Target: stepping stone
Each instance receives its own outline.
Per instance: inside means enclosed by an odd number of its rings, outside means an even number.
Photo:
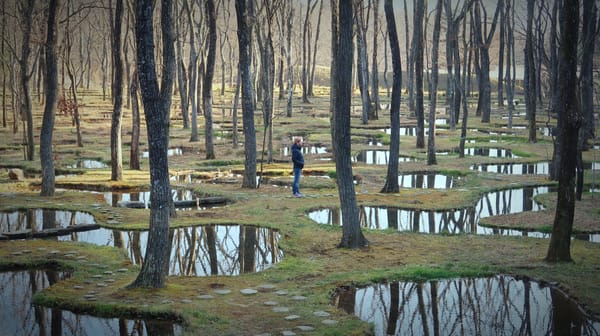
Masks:
[[[92,278],[101,278],[104,276],[100,275],[92,275]]]
[[[227,289],[218,289],[214,290],[215,293],[221,295],[225,295],[231,293],[231,290]]]
[[[84,295],[85,300],[86,299],[94,298],[97,297],[93,294],[86,294],[88,295]]]
[[[96,286],[99,287],[107,287],[109,286],[105,283],[97,283]]]
[[[308,331],[314,331],[315,329],[315,328],[311,326],[307,326],[301,325],[296,327],[298,330],[307,332]]]
[[[286,307],[275,307],[271,310],[274,312],[278,313],[289,312],[290,310],[290,308]]]
[[[257,287],[259,291],[264,292],[268,292],[273,290],[277,287],[275,285],[269,284],[262,284]]]
[[[296,295],[297,296],[292,296],[291,299],[294,300],[298,301],[302,301],[308,299],[304,296]]]
[[[112,283],[113,283],[117,280],[110,278],[112,279],[106,279],[105,282]]]
[[[254,336],[273,336],[269,333],[262,333],[261,334],[257,334]]]
[[[324,320],[321,322],[326,325],[336,325],[338,322],[339,321],[328,319]]]
[[[105,271],[104,274],[109,275],[113,275],[113,272],[111,271]]]
[[[21,252],[24,254],[32,253],[32,250],[22,250]]]
[[[299,319],[301,317],[298,315],[289,315],[285,317],[285,320],[291,321]]]
[[[294,336],[297,334],[292,331],[286,331],[288,330],[282,332],[282,334],[284,336]]]
[[[76,289],[82,289],[85,287],[78,285],[74,285],[73,288]]]
[[[38,250],[39,251],[46,251],[47,249],[43,247],[39,247]]]
[[[117,272],[124,273],[124,272],[128,272],[128,269],[124,268],[120,268],[122,269],[118,269]]]
[[[192,300],[188,299],[182,299],[181,302],[187,304],[189,304],[193,302]]]
[[[209,300],[214,298],[214,296],[207,294],[203,294],[205,295],[198,295],[197,298],[203,300]]]
[[[18,251],[14,252],[9,253],[13,256],[19,256],[23,254],[22,252]]]
[[[327,312],[323,311],[317,311],[313,313],[315,314],[314,315],[318,317],[327,317],[331,315]]]
[[[283,296],[285,296],[289,294],[288,291],[284,290],[279,290],[275,292],[275,294]]]
[[[257,293],[258,293],[258,291],[254,289],[251,289],[247,288],[249,289],[244,289],[240,290],[240,293],[244,295],[253,295]]]
[[[264,305],[269,306],[277,306],[278,304],[277,302],[273,301],[266,301],[265,300]]]

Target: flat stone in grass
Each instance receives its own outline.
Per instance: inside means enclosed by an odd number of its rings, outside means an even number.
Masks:
[[[217,294],[221,295],[225,295],[231,293],[231,290],[227,289],[216,289],[213,291]]]
[[[282,335],[285,336],[294,336],[297,334],[292,331],[284,330],[286,331],[282,331]]]
[[[296,296],[292,296],[291,299],[297,301],[302,301],[306,300],[306,297],[304,296],[298,295],[294,295]]]
[[[331,315],[327,312],[323,311],[315,311],[313,314],[318,317],[327,317]]]
[[[298,330],[306,332],[310,331],[314,331],[315,328],[311,326],[310,326],[301,325],[296,327]]]
[[[273,312],[280,313],[288,312],[291,310],[287,307],[275,307],[271,310],[273,310]]]
[[[274,301],[265,301],[263,304],[267,306],[274,306],[278,305],[278,303]]]
[[[244,289],[240,290],[240,293],[244,295],[253,295],[257,293],[258,291],[254,289],[246,288],[248,289]]]
[[[181,302],[187,304],[189,304],[193,302],[192,300],[188,299],[182,299]]]
[[[279,290],[275,292],[276,295],[285,296],[289,294],[288,291],[284,290]]]
[[[328,319],[324,320],[321,322],[326,325],[336,325],[338,322],[339,321]]]
[[[203,300],[209,300],[214,298],[214,296],[207,294],[203,294],[205,295],[198,295],[197,298]]]
[[[298,315],[289,315],[285,317],[285,320],[291,321],[299,319],[301,317]]]
[[[262,284],[257,287],[259,291],[264,292],[268,292],[273,291],[276,287],[275,285],[269,284]]]

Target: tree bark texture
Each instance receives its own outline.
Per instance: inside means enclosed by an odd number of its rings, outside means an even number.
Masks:
[[[153,21],[154,0],[139,0],[136,4],[136,22],[137,66],[142,98],[146,119],[149,149],[150,177],[151,188],[150,201],[150,219],[148,241],[146,252],[140,273],[129,288],[146,287],[160,288],[164,287],[168,266],[170,250],[169,232],[171,192],[168,169],[169,114],[175,70],[174,34],[172,16],[172,2],[168,0],[161,0],[162,64],[162,72],[160,90],[157,78],[154,54]]]
[[[433,165],[437,164],[435,149],[435,125],[438,83],[439,63],[439,42],[441,26],[442,0],[438,0],[436,8],[434,23],[432,55],[432,78],[429,92],[430,96],[429,109],[429,128],[427,152],[427,165]]]
[[[336,107],[334,112],[335,116],[335,129],[333,138],[336,143],[336,166],[338,190],[342,215],[342,237],[338,247],[351,248],[367,247],[368,243],[361,230],[358,209],[353,179],[351,160],[350,109],[351,95],[351,84],[353,51],[352,40],[352,2],[348,0],[341,0],[339,4],[339,41],[335,57],[337,63],[336,75]]]
[[[577,54],[579,19],[579,0],[564,0],[560,13],[560,38],[559,62],[560,108],[558,117],[561,125],[559,129],[562,139],[559,149],[562,157],[558,180],[558,195],[554,223],[546,260],[550,262],[567,262],[572,261],[570,253],[570,246],[575,206],[575,181],[576,149],[582,118],[577,99]]]
[[[391,134],[390,139],[390,157],[388,165],[385,185],[380,192],[395,193],[399,192],[398,173],[400,142],[400,108],[402,84],[402,76],[401,57],[397,31],[392,0],[385,0],[384,4],[384,8],[387,25],[388,35],[390,46],[393,70],[393,77],[391,98],[390,115]]]
[[[48,7],[47,36],[45,48],[46,67],[45,82],[45,95],[46,95],[40,139],[40,158],[42,170],[42,175],[41,196],[53,196],[55,192],[55,175],[52,145],[54,122],[56,111],[58,91],[58,73],[56,49],[57,41],[57,11],[59,10],[60,0],[50,0]]]
[[[216,18],[215,5],[213,0],[205,0],[205,8],[208,26],[208,53],[206,60],[203,85],[202,88],[202,93],[205,122],[205,137],[206,159],[215,159],[215,153],[213,139],[212,102],[212,93],[214,72],[216,56],[216,45],[217,39]]]
[[[529,142],[536,142],[536,130],[535,126],[536,112],[536,98],[537,94],[536,75],[536,70],[534,55],[534,40],[533,21],[535,0],[527,0],[527,22],[525,54],[525,90],[526,112],[527,118],[529,122]]]
[[[417,119],[416,140],[416,148],[425,148],[424,131],[424,114],[423,89],[424,51],[423,30],[425,10],[425,5],[424,0],[415,0],[414,16],[413,21],[413,40],[412,40],[414,55],[413,53],[415,83],[415,114]]]
[[[113,76],[112,92],[113,96],[113,110],[111,124],[111,134],[110,138],[111,154],[111,181],[120,181],[123,179],[122,154],[122,136],[121,132],[122,128],[123,83],[123,71],[122,48],[121,38],[123,9],[123,0],[116,0],[114,16],[114,22],[112,40]]]
[[[243,188],[256,188],[257,184],[256,177],[256,136],[254,120],[253,86],[251,72],[251,54],[250,50],[252,31],[252,24],[250,19],[253,14],[253,0],[236,0],[236,11],[238,27],[237,31],[239,48],[239,70],[241,74],[242,114],[243,114],[244,144],[245,159],[244,168],[245,168],[242,185]]]
[[[22,100],[21,107],[21,117],[26,123],[26,160],[33,161],[35,148],[33,130],[34,130],[33,123],[32,105],[29,84],[31,75],[29,73],[29,67],[28,65],[31,52],[31,45],[30,47],[33,19],[33,11],[35,4],[35,0],[24,0],[19,5],[23,24],[21,28],[23,33],[21,49],[21,56],[19,60],[20,78]]]

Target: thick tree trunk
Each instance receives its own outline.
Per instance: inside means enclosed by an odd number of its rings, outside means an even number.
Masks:
[[[361,231],[359,214],[353,180],[351,161],[350,107],[351,95],[351,73],[353,55],[352,36],[352,1],[339,1],[339,41],[335,57],[337,62],[336,98],[335,119],[335,129],[333,137],[336,144],[336,167],[338,191],[342,216],[342,237],[338,247],[349,248],[358,248],[367,246],[368,242]]]
[[[395,19],[392,0],[385,0],[384,7],[391,53],[393,68],[393,79],[390,112],[390,124],[391,128],[390,145],[390,158],[388,164],[385,184],[381,191],[385,193],[396,193],[399,191],[398,176],[398,167],[400,143],[400,108],[402,84],[402,73],[400,49],[396,27]]]
[[[251,73],[251,55],[250,50],[252,31],[252,24],[249,19],[253,14],[253,0],[236,0],[236,11],[238,27],[239,61],[241,80],[242,106],[244,134],[245,140],[244,145],[245,159],[244,168],[245,168],[242,187],[255,189],[257,185],[256,174],[256,136],[254,120],[254,116],[253,89]]]
[[[50,0],[49,5],[47,27],[47,36],[45,50],[46,65],[45,84],[44,90],[46,95],[40,140],[40,158],[42,170],[42,175],[41,196],[53,196],[55,191],[55,176],[52,145],[53,132],[57,101],[58,91],[58,75],[56,49],[57,41],[57,14],[60,4],[60,0]]]
[[[137,52],[137,66],[146,120],[150,157],[150,182],[151,186],[150,201],[150,221],[147,247],[141,270],[137,277],[129,288],[143,287],[164,288],[168,268],[170,249],[170,236],[169,231],[171,192],[168,170],[169,112],[171,102],[172,90],[175,74],[175,62],[174,39],[172,12],[172,4],[170,0],[162,0],[161,7],[162,55],[162,70],[160,90],[157,78],[154,56],[153,25],[153,0],[138,0],[136,4],[136,30]]]
[[[577,96],[577,54],[579,19],[579,0],[564,0],[560,13],[560,28],[561,34],[559,70],[560,100],[559,120],[561,126],[559,130],[562,140],[559,148],[562,158],[560,166],[559,177],[558,195],[554,223],[546,260],[550,262],[571,262],[570,246],[575,206],[575,171],[578,135],[582,120],[581,112],[578,105]]]

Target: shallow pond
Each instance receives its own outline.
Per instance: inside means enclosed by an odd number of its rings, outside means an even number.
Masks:
[[[368,322],[373,323],[375,335],[379,336],[390,335],[587,335],[591,336],[600,334],[600,321],[593,319],[575,302],[558,289],[539,282],[517,279],[511,276],[500,275],[488,278],[464,278],[434,281],[422,283],[408,282],[396,282],[385,284],[379,284],[364,288],[346,287],[339,289],[334,301],[335,306]]]
[[[476,147],[464,148],[464,154],[471,156],[481,156],[495,158],[518,158],[519,156],[513,154],[510,149],[496,148],[490,148],[484,147],[478,148]]]
[[[360,152],[356,155],[351,157],[351,162],[358,162],[373,165],[384,165],[388,164],[390,154],[389,150],[365,150]],[[399,162],[403,162],[416,161],[414,158],[405,156],[399,156]]]
[[[527,211],[538,211],[543,208],[533,200],[534,195],[547,193],[553,190],[547,187],[528,187],[523,188],[503,190],[484,194],[474,207],[469,207],[461,209],[437,211],[431,210],[425,210],[403,209],[395,207],[377,207],[363,206],[359,207],[361,227],[372,229],[390,229],[394,230],[436,234],[441,233],[448,233],[455,234],[466,233],[492,235],[527,236],[531,237],[548,238],[550,234],[504,229],[494,229],[480,226],[479,222],[481,218],[505,214],[512,214]],[[320,224],[335,225],[342,225],[342,217],[339,208],[323,208],[308,212],[308,217]],[[600,240],[598,235],[586,235],[588,240],[596,242]]]
[[[323,146],[312,146],[304,144],[302,148],[302,153],[305,155],[327,154],[328,152],[327,147]],[[280,156],[287,157],[287,156],[291,156],[291,146],[287,146],[280,148],[279,152]]]
[[[203,276],[214,275],[238,275],[243,273],[260,272],[281,261],[283,257],[283,252],[279,247],[279,233],[271,229],[259,227],[238,225],[208,225],[203,226],[180,228],[171,230],[171,249],[169,269],[169,275]],[[125,249],[132,262],[141,265],[148,241],[148,231],[126,231],[103,229],[99,229],[60,237],[58,240],[84,242],[104,246],[111,246]]]
[[[502,163],[476,164],[471,166],[470,169],[483,172],[499,173],[503,174],[520,175],[549,175],[549,162],[539,162],[537,163]]]
[[[184,152],[182,148],[171,148],[167,150],[167,156],[178,156],[183,155]],[[149,151],[145,151],[143,152],[142,153],[142,158],[149,158]]]
[[[36,236],[36,235],[65,232],[90,229],[90,227],[97,228],[95,218],[89,213],[77,211],[67,211],[51,209],[30,209],[8,212],[0,212],[0,235],[7,235],[11,234],[15,235],[22,234],[26,234],[30,236]]]
[[[108,165],[100,161],[96,160],[86,159],[81,159],[83,160],[78,160],[75,164],[69,165],[68,164],[67,168],[76,169],[99,169],[106,168],[109,166]]]
[[[401,188],[435,189],[450,189],[454,187],[455,180],[459,180],[459,177],[433,173],[415,173],[411,174],[406,174],[398,176],[398,183]]]
[[[114,318],[104,318],[81,314],[77,314],[70,311],[54,308],[48,308],[32,304],[32,299],[34,294],[56,283],[69,277],[70,273],[51,270],[18,270],[20,271],[0,272],[0,301],[2,305],[0,312],[0,326],[2,326],[1,335],[38,335],[42,336],[59,335],[67,336],[92,335],[182,335],[182,327],[170,321]]]

